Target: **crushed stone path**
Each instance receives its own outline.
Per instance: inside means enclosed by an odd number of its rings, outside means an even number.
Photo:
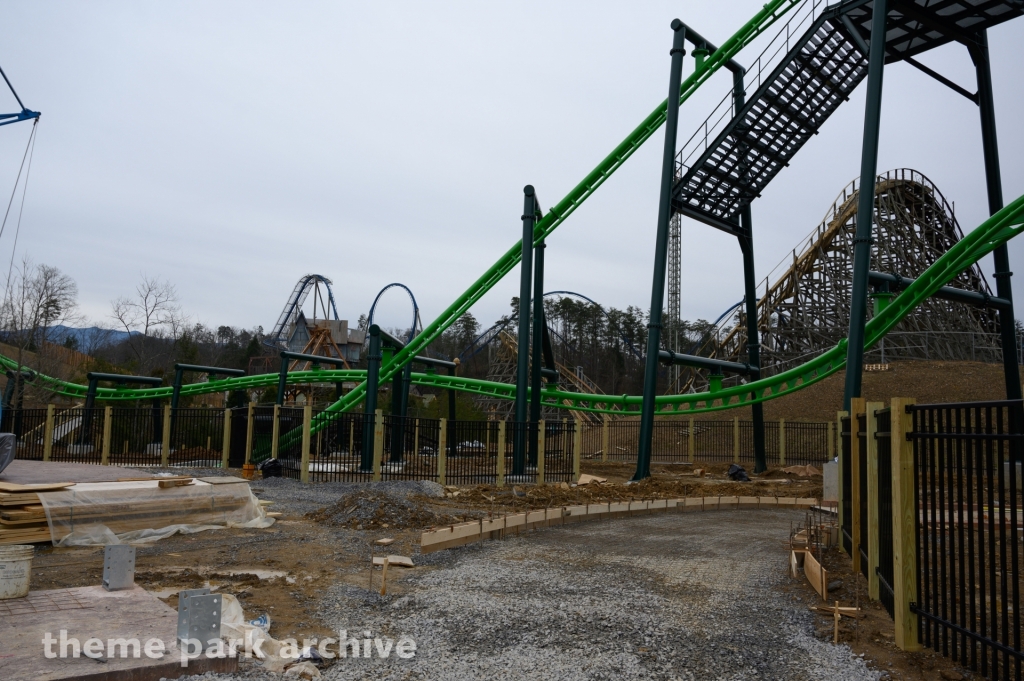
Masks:
[[[775,510],[741,511],[638,517],[550,528],[503,541],[493,541],[417,557],[420,567],[402,581],[401,593],[382,598],[355,587],[338,584],[318,604],[326,621],[357,636],[412,637],[418,650],[414,659],[344,658],[323,671],[325,679],[435,680],[579,680],[624,679],[872,681],[880,676],[844,646],[815,639],[813,615],[807,610],[810,596],[798,601],[777,587],[788,581],[784,545],[791,523],[804,519],[801,512]],[[205,676],[222,680],[278,678],[248,662],[237,675]]]

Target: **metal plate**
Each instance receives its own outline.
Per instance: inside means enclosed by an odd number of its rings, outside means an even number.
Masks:
[[[221,612],[222,597],[219,593],[214,595],[203,595],[190,597],[191,609],[189,621],[189,638],[201,641],[205,649],[209,643],[220,638],[222,610]]]
[[[103,587],[109,591],[121,590],[131,588],[134,584],[135,547],[130,545],[110,545],[105,547],[104,552]]]

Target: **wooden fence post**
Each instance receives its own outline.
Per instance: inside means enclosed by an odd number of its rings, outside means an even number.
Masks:
[[[301,445],[301,462],[300,481],[304,483],[309,483],[309,469],[311,442],[312,405],[307,403],[304,407],[303,412],[302,440]],[[376,466],[374,470],[378,470]]]
[[[502,420],[498,422],[496,462],[496,486],[500,488],[504,486],[505,482],[505,464],[506,442],[506,422]]]
[[[227,469],[230,464],[229,460],[231,440],[231,428],[232,414],[231,409],[227,408],[224,411],[224,419],[222,445],[222,452],[221,469]]]
[[[739,463],[740,459],[740,431],[739,420],[738,417],[733,419],[733,455],[734,463]]]
[[[907,407],[917,402],[912,398],[892,398],[891,403],[891,436],[893,539],[893,574],[895,642],[900,649],[914,652],[921,649],[918,639],[919,617],[910,611],[910,603],[917,600],[916,517],[918,512],[915,504],[913,443],[907,440],[907,434],[913,430],[913,416],[907,413]]]
[[[381,481],[381,476],[384,442],[384,422],[383,411],[378,408],[375,412],[373,455],[373,481]]]
[[[104,419],[101,452],[101,465],[109,465],[111,440],[112,434],[112,407],[106,406],[104,409]]]
[[[43,461],[50,461],[52,456],[53,439],[55,415],[55,406],[52,404],[48,404],[44,433]]]
[[[573,464],[573,482],[578,481],[580,477],[582,438],[582,422],[578,420],[574,419],[573,448],[572,460]]]
[[[247,419],[247,426],[246,443],[244,463],[249,465],[251,462],[253,446],[254,426],[254,411],[255,403],[251,402],[248,404]]]
[[[779,438],[779,466],[782,467],[786,465],[786,438],[785,419],[780,419],[778,424]]]
[[[866,528],[861,528],[861,504],[867,502],[860,497],[860,444],[859,415],[865,413],[865,398],[853,398],[851,402],[850,417],[851,467],[851,511],[852,519],[851,530],[852,543],[851,550],[852,568],[855,575],[860,572],[860,552],[859,548],[862,542],[862,533]]]
[[[879,600],[879,582],[876,569],[879,564],[879,557],[880,535],[879,528],[878,465],[878,442],[875,436],[878,430],[875,412],[884,408],[884,402],[868,402],[865,407],[866,411],[867,465],[867,521],[868,525],[866,529],[867,539],[868,569],[868,597],[874,600]]]
[[[161,453],[161,467],[168,467],[169,463],[169,458],[171,446],[171,408],[170,404],[165,404],[163,409],[162,430]]]
[[[437,469],[438,483],[443,486],[446,485],[446,472],[447,422],[447,418],[441,418],[439,424],[439,431],[437,453]]]
[[[695,448],[696,442],[695,423],[693,418],[689,418],[688,441],[688,459],[690,464],[694,464],[695,460]]]
[[[831,422],[828,422],[827,437],[826,447],[827,453],[827,460],[832,462],[835,458],[836,452],[836,446],[834,431],[835,424]]]
[[[608,414],[603,415],[602,436],[602,462],[608,462],[609,438],[609,423],[610,419]]]
[[[275,404],[273,410],[272,434],[271,451],[271,459],[279,459],[279,446],[280,424],[280,405]]]
[[[537,484],[541,485],[545,484],[544,476],[545,462],[545,419],[538,420],[537,449]]]

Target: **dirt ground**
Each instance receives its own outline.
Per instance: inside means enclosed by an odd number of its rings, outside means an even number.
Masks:
[[[267,613],[272,619],[271,634],[277,638],[313,638],[331,634],[319,605],[322,595],[341,584],[366,590],[375,540],[388,536],[396,540],[385,552],[409,556],[419,563],[418,544],[420,532],[428,527],[499,511],[617,500],[723,495],[820,497],[821,477],[791,478],[777,470],[753,478],[751,483],[733,483],[726,475],[728,464],[653,466],[653,478],[638,484],[625,484],[634,470],[627,464],[585,462],[583,472],[609,479],[606,484],[571,487],[558,484],[500,489],[486,485],[446,489],[443,499],[412,494],[409,508],[394,510],[394,500],[384,495],[363,493],[330,496],[318,485],[303,486],[289,481],[253,481],[252,488],[259,497],[277,499],[270,508],[283,514],[276,524],[265,530],[232,529],[177,536],[137,549],[136,581],[175,608],[179,589],[207,586],[238,596],[248,619]],[[954,665],[932,652],[906,654],[893,647],[891,621],[880,605],[864,603],[865,588],[850,574],[849,560],[830,553],[824,560],[833,578],[842,580],[845,586],[833,593],[845,606],[859,600],[866,610],[864,619],[842,621],[841,640],[869,659],[872,667],[887,671],[892,679],[936,680],[940,671],[952,672]],[[46,547],[39,550],[33,564],[32,590],[73,587],[101,583],[102,549],[58,549]],[[419,570],[432,570],[428,560],[415,570],[390,572],[388,588],[401,594],[404,582]],[[783,588],[795,594],[811,590],[804,580],[790,580]],[[777,556],[764,556],[785,565],[787,547],[780,545]],[[353,523],[352,513],[377,519],[373,522]],[[686,475],[696,468],[704,468],[704,478]],[[831,619],[822,616],[822,627],[831,630]],[[314,492],[313,500],[299,501]],[[379,572],[374,583],[379,589]]]
[[[860,618],[842,617],[840,624],[839,641],[850,646],[852,650],[870,660],[873,668],[886,672],[893,681],[932,681],[982,678],[961,667],[935,651],[926,648],[918,652],[910,653],[900,650],[895,646],[892,620],[880,602],[867,599],[867,581],[861,574],[852,572],[852,560],[836,546],[822,554],[822,563],[827,571],[830,583],[841,582],[841,586],[829,592],[831,606],[838,600],[842,607],[858,606],[862,609]],[[818,631],[821,636],[832,637],[834,629],[833,614],[818,613]],[[804,578],[792,580],[789,586],[792,592],[813,596],[816,601],[824,605]]]

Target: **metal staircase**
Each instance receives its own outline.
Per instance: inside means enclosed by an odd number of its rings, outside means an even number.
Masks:
[[[820,1],[807,0],[780,31],[744,77],[744,86],[757,88],[748,100],[743,92],[730,92],[684,146],[677,157],[673,199],[673,210],[730,233],[739,234],[738,211],[750,204],[867,76],[872,1],[848,0],[830,5]],[[904,60],[927,72],[913,56],[952,41],[972,44],[978,31],[1024,14],[1024,0],[890,0],[885,45],[887,63]]]

